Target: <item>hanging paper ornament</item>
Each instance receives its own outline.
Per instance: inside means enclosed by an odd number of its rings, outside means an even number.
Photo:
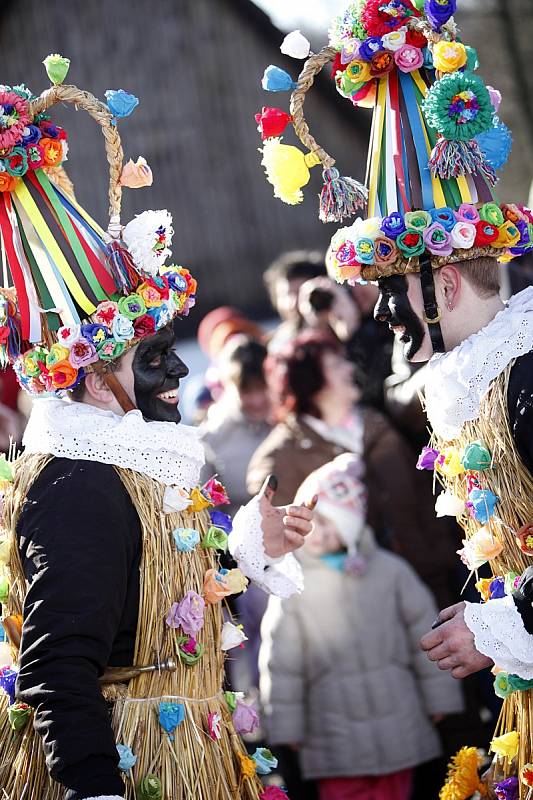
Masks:
[[[151,169],[144,158],[139,156],[135,164],[131,158],[123,167],[119,181],[120,185],[130,188],[139,188],[153,185],[153,177]]]
[[[28,705],[21,702],[13,703],[9,708],[8,715],[9,722],[14,731],[18,732],[24,729],[30,720],[32,713],[32,708]]]
[[[489,85],[487,85],[487,90],[488,90],[492,105],[494,109],[495,113],[497,113],[499,109],[502,100],[502,96],[500,91]]]
[[[70,65],[70,60],[58,54],[50,54],[43,61],[48,77],[52,84],[57,85],[62,84],[68,72]]]
[[[511,760],[517,756],[519,744],[519,735],[517,731],[512,731],[492,739],[490,746],[489,751],[494,753],[498,756],[507,758]]]
[[[201,547],[205,549],[213,549],[226,551],[228,543],[228,537],[224,530],[213,525],[211,525],[201,541]]]
[[[474,571],[478,569],[487,562],[499,556],[503,550],[503,546],[486,527],[482,527],[468,539],[462,541],[463,547],[461,550],[457,551],[462,561],[470,571]]]
[[[229,709],[231,713],[236,709],[237,703],[237,697],[235,692],[231,691],[224,691],[224,698]]]
[[[383,0],[366,0],[363,7],[360,19],[366,31],[372,36],[382,36],[390,33],[407,24],[410,19],[419,16],[419,12],[410,0],[389,0],[389,2],[383,2]]]
[[[467,504],[472,516],[484,526],[487,522],[493,516],[495,507],[499,500],[498,496],[489,490],[479,489],[475,488],[470,492]]]
[[[242,777],[250,779],[254,777],[256,773],[256,763],[254,759],[245,754],[238,752],[237,755],[240,762],[240,766],[241,772]]]
[[[512,147],[513,140],[510,129],[503,123],[498,120],[496,124],[489,130],[476,136],[475,139],[481,151],[486,162],[495,170],[501,169],[508,160]]]
[[[229,536],[233,529],[233,524],[232,519],[229,515],[219,510],[214,509],[209,512],[209,514],[212,524],[226,532]]]
[[[277,92],[280,91],[291,91],[297,88],[297,83],[294,82],[289,74],[284,70],[274,65],[269,65],[265,70],[262,80],[262,88],[267,91]]]
[[[528,555],[533,556],[533,524],[526,524],[517,531],[515,535],[515,539],[521,551]]]
[[[106,90],[105,93],[108,108],[114,118],[123,118],[129,116],[139,104],[138,98],[132,94],[130,94],[121,89],[117,90]]]
[[[259,726],[259,717],[254,707],[243,702],[242,700],[238,699],[236,703],[236,707],[232,717],[234,726],[237,733],[242,734],[252,734]]]
[[[208,729],[209,735],[212,740],[216,741],[221,739],[221,726],[222,720],[221,715],[217,712],[210,712],[208,715]]]
[[[240,646],[249,639],[245,634],[242,625],[238,626],[235,625],[230,622],[225,622],[222,628],[221,637],[221,650],[226,651]]]
[[[476,747],[462,747],[455,756],[453,756],[448,766],[446,781],[439,794],[439,800],[466,800],[471,797],[479,790],[483,788],[479,776],[478,769],[481,764],[481,758]]]
[[[306,37],[299,30],[295,30],[286,35],[280,48],[280,50],[283,54],[296,59],[305,59],[309,56],[310,50],[310,43]]]
[[[127,223],[123,230],[122,237],[137,269],[143,274],[150,277],[154,277],[158,275],[160,267],[171,253],[170,247],[173,235],[172,218],[171,214],[165,210],[149,210],[136,215],[133,220]]]
[[[185,490],[178,487],[171,486],[167,486],[164,493],[163,500],[163,511],[165,514],[183,511],[187,509],[191,506],[191,500],[188,493]]]
[[[354,215],[358,209],[364,208],[368,197],[368,191],[366,187],[353,178],[345,176],[341,177],[338,170],[334,167],[322,170],[324,183],[320,196],[319,209],[319,218],[324,222],[340,222],[346,218]]]
[[[137,756],[133,752],[130,747],[122,744],[117,744],[117,749],[119,756],[119,762],[118,766],[120,770],[124,772],[128,772],[134,766],[137,761]]]
[[[483,471],[489,469],[492,464],[492,459],[489,450],[479,441],[474,441],[465,447],[461,460],[462,465],[466,471]]]
[[[284,131],[287,125],[292,119],[291,115],[278,108],[272,107],[263,107],[261,113],[255,114],[255,119],[258,124],[258,129],[263,140],[273,137],[280,136]]]
[[[425,0],[424,5],[424,11],[433,29],[438,33],[440,33],[442,26],[452,17],[456,10],[456,0]]]
[[[162,789],[162,785],[160,779],[156,776],[152,774],[148,774],[137,786],[137,800],[162,800],[163,796]]]
[[[0,688],[8,695],[10,704],[15,703],[15,684],[18,673],[17,671],[9,667],[0,668]]]
[[[438,496],[435,505],[435,509],[437,517],[450,516],[458,518],[465,512],[465,503],[458,497],[449,491],[445,491]]]
[[[266,748],[257,748],[255,752],[252,756],[253,760],[255,761],[257,774],[264,776],[270,774],[278,765],[278,760],[275,758],[270,750]]]
[[[161,726],[169,736],[169,740],[173,741],[173,732],[183,721],[185,717],[185,709],[183,703],[165,702],[160,702],[158,714],[159,722]]]
[[[519,800],[519,781],[516,776],[512,776],[494,784],[494,792],[497,800]]]
[[[310,152],[305,154],[295,146],[282,144],[280,138],[273,138],[265,141],[262,151],[263,157],[261,163],[265,169],[267,180],[274,186],[274,196],[291,205],[300,204],[303,200],[303,194],[301,190],[310,180],[310,167],[317,165],[321,162],[316,154]]]

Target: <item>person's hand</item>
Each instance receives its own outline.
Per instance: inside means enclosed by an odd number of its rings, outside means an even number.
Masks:
[[[342,287],[326,276],[320,276],[307,280],[300,288],[298,298],[298,310],[305,321],[310,327],[329,326],[341,341],[348,341],[359,326],[362,319],[357,305],[353,299]],[[310,301],[311,294],[316,290],[332,295],[332,302],[329,308],[319,311],[315,310]]]
[[[454,678],[461,679],[484,668],[492,666],[494,662],[489,658],[475,650],[474,637],[464,621],[465,602],[461,602],[445,609],[440,612],[437,618],[434,629],[422,637],[420,644],[422,648],[426,653],[429,660],[434,661],[441,670],[450,670]]]
[[[317,498],[312,499],[308,505],[292,505],[280,507],[273,507],[272,502],[277,486],[277,479],[271,474],[266,480],[259,494],[259,503],[262,519],[263,541],[266,554],[271,558],[278,558],[298,549],[304,544],[305,538],[312,530],[313,509]]]

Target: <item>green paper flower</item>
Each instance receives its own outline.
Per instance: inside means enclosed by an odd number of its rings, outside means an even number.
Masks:
[[[409,258],[419,256],[423,254],[425,250],[425,245],[421,232],[409,229],[398,236],[396,243],[398,249],[403,257]]]
[[[147,774],[139,783],[137,787],[137,796],[138,800],[162,800],[163,795],[162,790],[162,785],[160,779],[156,776],[152,774]]]
[[[479,67],[478,54],[476,49],[468,45],[465,45],[465,49],[467,54],[467,61],[465,69],[472,72],[476,70]]]
[[[495,203],[485,203],[479,210],[479,215],[481,220],[488,222],[498,227],[504,224],[504,216],[499,206]]]
[[[13,482],[14,477],[13,472],[12,464],[6,460],[5,454],[0,457],[0,481],[4,481]]]
[[[192,666],[200,660],[204,652],[204,646],[193,639],[193,637],[187,635],[177,637],[178,651],[178,656],[182,662],[188,666]]]
[[[13,177],[21,177],[25,175],[28,169],[28,163],[26,149],[21,146],[14,146],[7,157],[2,161],[6,172]]]
[[[19,732],[25,728],[32,714],[32,708],[25,703],[17,702],[10,706],[8,710],[8,716],[9,722],[14,731]]]
[[[229,691],[224,691],[224,698],[229,709],[231,713],[236,710],[237,703],[236,696],[235,692]]]
[[[475,441],[465,447],[463,455],[461,459],[461,463],[465,470],[470,471],[482,471],[491,468],[491,455],[488,449],[482,445],[481,441]]]
[[[224,551],[227,549],[228,537],[224,530],[213,525],[211,525],[201,542],[201,547],[206,549],[210,548]]]
[[[58,54],[50,54],[43,61],[48,77],[52,84],[57,85],[62,84],[68,72],[70,65],[70,60]]]
[[[451,72],[434,83],[422,105],[427,124],[438,131],[447,141],[469,141],[479,134],[492,129],[494,112],[489,93],[481,78],[471,73]]]
[[[500,672],[496,675],[493,686],[495,694],[499,697],[503,699],[507,698],[510,694],[514,691],[509,680],[509,675],[505,672]]]
[[[132,294],[121,298],[118,302],[119,313],[131,320],[134,320],[146,313],[146,306],[142,297],[137,294]]]
[[[508,674],[508,680],[510,685],[513,691],[527,691],[533,687],[533,680],[524,679],[514,674]]]
[[[406,212],[404,219],[405,227],[419,231],[427,228],[432,224],[433,220],[429,212],[422,210]]]
[[[125,346],[123,342],[116,341],[115,339],[106,339],[96,347],[98,356],[101,360],[113,360],[119,357],[123,354]]]
[[[8,578],[5,575],[0,578],[0,603],[4,605],[7,601],[9,596],[9,591],[10,587]]]

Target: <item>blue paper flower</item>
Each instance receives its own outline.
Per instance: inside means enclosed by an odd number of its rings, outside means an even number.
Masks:
[[[159,722],[161,726],[166,732],[171,740],[174,738],[171,735],[176,728],[182,723],[185,717],[185,709],[183,704],[180,703],[164,702],[159,703]]]
[[[278,766],[278,761],[268,749],[264,748],[257,748],[252,757],[256,764],[256,770],[258,775],[267,775]]]
[[[15,701],[15,683],[17,676],[17,671],[5,666],[4,668],[0,669],[0,688],[8,695],[10,704],[11,706]]]
[[[504,166],[508,159],[512,148],[513,141],[511,132],[505,124],[498,120],[492,128],[485,132],[477,135],[475,138],[487,163],[494,169],[500,169]]]
[[[449,232],[453,229],[457,222],[457,219],[452,209],[448,207],[444,207],[440,208],[436,208],[429,211],[433,221],[439,223],[445,230]]]
[[[137,760],[137,756],[133,754],[131,748],[125,745],[119,744],[117,746],[117,750],[120,758],[118,766],[121,771],[126,772],[130,770],[135,764]]]
[[[173,534],[177,549],[181,552],[192,552],[200,541],[200,536],[199,532],[191,528],[175,528]]]
[[[473,488],[469,494],[468,507],[472,509],[473,517],[483,525],[487,523],[490,518],[494,513],[495,506],[499,502],[499,498],[489,490]]]
[[[216,510],[211,510],[210,515],[211,521],[214,526],[221,529],[228,534],[232,532],[233,526],[231,517],[223,512]]]
[[[495,577],[489,585],[490,599],[500,599],[506,596],[505,587],[505,581],[503,577]]]
[[[444,25],[456,11],[456,0],[425,0],[424,11],[432,27],[435,31],[440,32],[442,25]]]
[[[121,89],[117,90],[106,90],[105,95],[108,107],[114,118],[123,118],[129,116],[138,105],[139,101],[137,97],[128,93]]]
[[[290,91],[297,88],[297,83],[294,82],[289,74],[284,70],[274,65],[269,65],[265,70],[262,80],[262,89],[275,92],[280,91]]]

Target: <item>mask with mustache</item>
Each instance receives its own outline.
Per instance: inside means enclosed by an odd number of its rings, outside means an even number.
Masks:
[[[134,389],[136,405],[146,419],[156,421],[180,422],[181,416],[178,407],[178,397],[177,392],[181,378],[185,377],[189,370],[173,349],[177,340],[171,327],[167,327],[137,344],[132,366],[134,378]],[[170,393],[175,395],[165,400],[158,397],[163,393]]]
[[[408,362],[412,360],[422,345],[425,337],[425,329],[421,320],[415,312],[408,297],[408,283],[405,275],[394,275],[389,277],[378,279],[378,285],[381,292],[374,310],[374,318],[378,321],[387,323],[392,327],[401,326],[406,329],[400,339],[404,346],[404,355]]]

